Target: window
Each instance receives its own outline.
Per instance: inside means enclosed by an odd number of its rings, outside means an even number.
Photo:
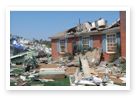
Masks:
[[[106,44],[107,48],[107,52],[115,52],[116,46],[116,34],[107,34],[106,37],[107,35],[106,39],[107,37],[107,44],[106,42],[107,46]]]
[[[63,40],[60,40],[60,52],[65,52],[65,39],[61,39]]]
[[[89,37],[82,37],[82,46],[86,48],[90,47],[89,46]]]

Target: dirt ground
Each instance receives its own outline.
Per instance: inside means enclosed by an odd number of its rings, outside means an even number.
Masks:
[[[113,75],[115,74],[109,74],[109,75],[108,81],[115,81],[113,82],[122,84],[122,80],[118,79],[121,77],[125,77],[124,76],[123,74],[119,74]],[[50,64],[40,63],[38,67],[39,68],[34,69],[37,71],[38,71],[42,68],[54,68],[61,67],[59,65],[55,64]],[[65,75],[70,76],[68,75],[73,75],[76,71],[77,68],[79,71],[79,67],[67,67],[69,68],[65,71]],[[90,68],[92,75],[97,75],[95,74],[99,75],[96,77],[103,79],[104,75],[105,74],[93,73],[92,74],[93,70],[93,69]],[[22,68],[22,66],[21,65],[17,65],[17,68]],[[115,76],[117,78],[113,78],[109,76]],[[65,69],[67,66],[64,66]],[[31,69],[30,71],[32,71]],[[111,79],[112,80],[110,80],[110,79]]]
[[[122,80],[118,78],[120,78],[120,77],[124,77],[124,75],[116,75],[110,74],[108,79],[108,81],[115,81],[113,82],[122,84]],[[103,79],[104,75],[105,74],[98,74],[98,78],[99,78]],[[110,76],[116,76],[117,78],[111,78]],[[110,79],[111,79],[112,80],[110,80]]]

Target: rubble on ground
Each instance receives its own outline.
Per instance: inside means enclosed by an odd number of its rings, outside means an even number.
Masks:
[[[68,58],[66,57],[59,57],[58,60],[54,61],[50,60],[46,58],[42,58],[38,59],[39,63],[37,68],[33,69],[28,70],[30,71],[24,72],[22,66],[18,65],[15,67],[10,69],[10,82],[15,82],[13,83],[17,86],[24,86],[28,84],[29,84],[32,86],[42,86],[46,85],[43,83],[53,82],[54,84],[56,78],[57,79],[65,79],[66,76],[69,77],[70,86],[84,86],[88,85],[103,86],[117,86],[122,85],[122,86],[126,85],[126,73],[122,68],[120,65],[121,63],[121,57],[119,63],[117,60],[113,62],[111,62],[101,61],[101,48],[96,48],[91,52],[92,51],[88,51],[84,54],[86,55],[78,54],[74,57],[74,60],[68,60]],[[36,81],[41,82],[38,84],[34,84],[32,83]],[[13,72],[17,70],[19,71],[23,71],[21,72]]]

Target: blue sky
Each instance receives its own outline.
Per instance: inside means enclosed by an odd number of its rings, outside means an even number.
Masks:
[[[23,37],[27,39],[32,40],[32,38],[38,39],[39,40],[41,39],[50,41],[50,39],[48,39],[48,37],[55,34],[63,31],[76,26],[79,22],[79,17],[81,23],[85,23],[87,21],[92,22],[99,19],[100,17],[103,19],[107,20],[108,24],[108,26],[110,25],[118,19],[119,19],[119,11],[11,11],[10,14],[10,33],[14,35],[19,35],[17,36]]]

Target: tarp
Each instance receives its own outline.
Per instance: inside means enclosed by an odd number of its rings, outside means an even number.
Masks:
[[[18,45],[14,44],[14,47],[19,49],[23,49],[25,48],[20,45]],[[16,37],[12,37],[11,40],[15,40],[18,44],[18,39]]]
[[[11,40],[16,40],[18,43],[18,39],[16,37],[12,37]]]
[[[20,49],[24,49],[24,47],[16,45],[14,45],[14,47]]]

